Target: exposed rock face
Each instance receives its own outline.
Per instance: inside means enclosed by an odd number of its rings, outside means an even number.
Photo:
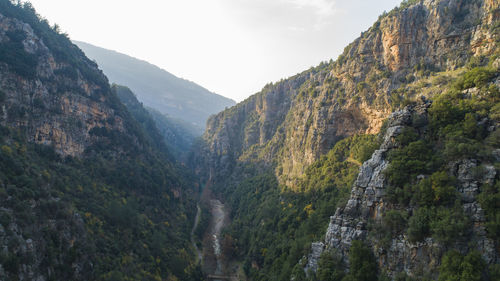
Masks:
[[[305,271],[307,273],[311,271],[316,272],[318,268],[318,261],[320,257],[324,250],[325,246],[323,242],[313,242],[311,246],[311,252],[308,257],[308,262],[306,266]]]
[[[110,89],[107,79],[92,61],[85,57],[83,53],[66,38],[52,30],[43,30],[44,25],[36,20],[30,21],[40,25],[31,26],[19,19],[35,16],[34,12],[23,14],[21,9],[28,9],[29,5],[0,11],[0,122],[2,143],[17,146],[27,158],[16,159],[16,164],[9,164],[10,146],[2,145],[2,167],[15,166],[18,170],[13,177],[2,169],[0,173],[0,280],[54,280],[55,276],[67,276],[62,280],[96,280],[95,240],[88,237],[93,235],[87,224],[91,214],[80,215],[83,208],[72,194],[75,189],[81,191],[87,187],[84,182],[90,174],[66,172],[74,168],[65,161],[84,161],[86,149],[97,143],[109,141],[114,147],[106,150],[102,148],[98,152],[106,151],[108,163],[112,163],[113,156],[122,153],[122,146],[141,148],[143,144],[139,143],[141,130]],[[42,160],[30,154],[39,147],[33,148],[32,143],[52,146],[59,155],[53,155],[50,150],[40,145],[40,153],[46,151],[59,160],[53,160],[48,156]],[[49,178],[55,178],[53,166],[57,166],[61,174],[83,186],[65,186],[64,193],[57,189],[69,181],[59,176],[55,185]],[[182,190],[172,195],[176,199],[187,194]],[[150,154],[140,154],[145,158],[162,152],[156,149]],[[10,1],[1,1],[1,7],[10,7]],[[126,140],[117,141],[116,136],[125,136]],[[117,190],[122,191],[123,184],[116,184]],[[161,174],[166,175],[165,165],[162,169]],[[111,189],[115,185],[102,183]],[[8,12],[17,16],[4,16]],[[114,135],[114,141],[107,135]],[[183,186],[175,184],[178,190]],[[107,197],[106,204],[113,197]]]
[[[368,218],[379,218],[385,210],[384,198],[385,192],[385,177],[383,173],[387,166],[386,156],[389,150],[397,145],[395,138],[401,133],[403,128],[411,124],[411,117],[417,110],[425,112],[430,103],[420,105],[419,109],[413,108],[406,108],[401,111],[394,112],[389,118],[387,131],[384,137],[384,141],[380,149],[375,151],[370,159],[363,163],[357,178],[352,189],[350,198],[343,209],[337,209],[335,215],[331,217],[330,223],[327,230],[325,240],[327,247],[340,249],[346,254],[353,240],[365,239],[367,233],[366,226]]]
[[[306,269],[317,269],[318,258],[323,250],[335,249],[347,261],[348,251],[353,240],[366,240],[372,245],[379,264],[390,276],[395,276],[399,271],[415,276],[422,276],[423,273],[434,274],[446,247],[431,238],[426,238],[424,242],[411,243],[404,234],[392,239],[387,249],[376,246],[376,238],[369,237],[367,226],[370,219],[376,221],[380,220],[385,212],[393,208],[384,196],[387,185],[383,172],[389,164],[386,157],[390,150],[399,146],[395,140],[404,128],[412,124],[412,116],[416,115],[425,120],[430,103],[425,101],[416,106],[411,106],[391,114],[388,120],[388,125],[381,148],[375,151],[370,159],[363,163],[357,178],[352,188],[350,197],[345,207],[337,209],[336,213],[330,218],[330,222],[325,235],[324,249],[318,249],[319,242],[313,244]],[[476,159],[467,159],[451,163],[449,173],[458,179],[458,190],[462,195],[463,209],[474,225],[471,240],[475,242],[476,247],[482,254],[485,261],[489,264],[496,263],[499,257],[494,241],[486,237],[484,212],[477,200],[480,185],[484,183],[493,182],[496,175],[495,167],[486,165],[482,178],[478,178],[474,173],[479,164]],[[466,253],[471,245],[458,245],[459,250]]]
[[[292,188],[298,181],[306,167],[328,151],[342,137],[362,133],[378,133],[383,121],[390,115],[390,92],[412,79],[419,79],[418,70],[451,70],[463,65],[471,55],[487,54],[493,50],[498,35],[492,27],[498,20],[499,1],[433,0],[427,0],[420,3],[396,10],[380,18],[370,29],[348,46],[336,62],[326,63],[285,80],[265,87],[262,92],[251,97],[236,106],[210,118],[204,138],[208,144],[210,166],[221,172],[213,177],[230,174],[236,160],[244,161],[257,158],[268,164],[276,160],[276,174],[282,183]]]
[[[50,49],[29,24],[15,18],[4,16],[0,10],[0,46],[5,50],[16,52],[0,59],[0,125],[19,131],[27,142],[53,146],[56,152],[63,156],[81,156],[85,149],[103,137],[91,134],[93,128],[125,132],[125,127],[121,118],[111,104],[117,104],[109,94],[109,86],[106,79],[93,63],[89,60],[75,47],[71,52],[79,55],[64,59],[58,59],[55,53],[62,51]],[[3,221],[0,227],[0,245],[2,245],[2,258],[14,255],[18,257],[30,257],[25,260],[14,260],[15,270],[4,264],[0,267],[0,279],[9,278],[7,273],[17,271],[18,280],[36,280],[43,281],[54,273],[50,271],[63,263],[67,253],[78,248],[85,250],[92,245],[87,239],[87,230],[83,220],[77,212],[65,213],[49,218],[39,217],[32,223],[23,216],[35,216],[43,206],[56,206],[62,198],[53,196],[39,200],[32,199],[21,209],[11,209],[12,196],[6,196],[5,189],[20,190],[21,186],[4,184],[7,180],[2,173],[0,181],[2,192],[2,214],[10,217],[10,224]],[[74,280],[89,280],[92,274],[92,262],[87,255],[75,257],[71,269]],[[85,65],[82,69],[90,69],[92,73],[83,73],[70,62],[71,59]],[[57,253],[53,252],[53,243],[61,243]],[[11,50],[15,43],[21,43],[21,50]],[[48,255],[53,264],[44,264],[48,259]],[[46,239],[49,235],[54,235],[52,240]],[[96,75],[91,80],[87,75]],[[23,64],[29,58],[32,62]],[[44,190],[51,187],[42,186]]]
[[[5,102],[0,121],[3,125],[21,128],[26,131],[30,139],[37,143],[51,145],[61,154],[75,156],[82,154],[86,148],[98,138],[90,133],[93,128],[105,128],[112,130],[124,131],[122,119],[115,114],[115,110],[110,105],[109,98],[106,94],[107,80],[105,85],[98,85],[85,78],[82,73],[66,62],[56,60],[53,53],[35,33],[29,25],[16,19],[6,17],[0,14],[0,44],[12,41],[7,34],[21,34],[24,38],[22,42],[26,53],[34,55],[36,60],[36,70],[33,77],[24,77],[12,71],[7,64],[0,62],[0,91],[5,94]],[[98,72],[97,66],[84,57],[82,52],[80,59]]]

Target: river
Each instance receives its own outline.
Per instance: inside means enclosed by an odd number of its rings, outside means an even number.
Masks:
[[[216,199],[210,200],[212,219],[212,227],[210,233],[212,241],[212,245],[214,253],[216,258],[216,262],[217,266],[216,267],[215,274],[223,274],[222,262],[222,258],[221,253],[222,255],[221,242],[221,233],[227,219],[227,215],[225,211],[224,206],[220,201]]]

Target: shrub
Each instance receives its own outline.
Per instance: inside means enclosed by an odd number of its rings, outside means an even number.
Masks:
[[[406,147],[394,150],[389,154],[390,165],[385,172],[390,184],[399,187],[403,187],[405,183],[407,183],[409,179],[413,179],[416,175],[424,173],[427,171],[427,165],[430,161],[432,157],[432,151],[427,143],[421,140],[412,142]]]
[[[438,281],[478,281],[482,279],[482,272],[485,267],[485,263],[482,259],[480,253],[476,251],[471,251],[465,256],[461,255],[457,250],[451,250],[444,255],[442,259],[442,263],[438,270],[440,271]]]
[[[385,229],[394,235],[399,233],[403,230],[405,229],[407,222],[407,214],[405,211],[391,210],[387,211],[382,219],[382,223]]]
[[[430,235],[430,224],[431,218],[433,214],[432,210],[426,207],[422,207],[417,209],[413,215],[409,219],[407,232],[409,241],[414,242],[422,241]]]
[[[495,185],[484,185],[481,187],[482,191],[479,197],[479,201],[481,205],[484,209],[486,214],[487,220],[486,227],[488,236],[493,239],[497,240],[500,239],[500,181],[497,181]]]
[[[496,76],[497,71],[491,68],[485,67],[475,67],[467,72],[454,83],[453,88],[461,91],[462,90],[474,87],[478,87],[479,88],[485,86],[492,78]]]
[[[377,264],[375,258],[370,247],[355,239],[350,247],[349,256],[350,273],[346,276],[347,280],[366,281],[377,281],[377,271],[378,273]]]
[[[445,171],[439,171],[441,172],[436,172],[432,175],[430,179],[433,192],[434,190],[434,201],[441,203],[446,203],[453,202],[457,196],[456,195],[456,190],[454,186],[455,182],[454,178],[449,176]]]
[[[333,253],[325,251],[322,254],[318,263],[318,267],[317,274],[318,279],[322,281],[334,281],[341,280],[345,275],[341,258],[337,255]]]
[[[10,40],[2,43],[0,43],[0,61],[6,63],[10,69],[21,76],[28,78],[33,78],[36,73],[36,67],[38,63],[37,57],[35,55],[28,53],[24,50],[24,46],[22,42],[26,36],[23,31],[11,32],[13,31],[5,33]]]
[[[432,233],[432,237],[441,242],[447,244],[453,243],[454,242],[465,236],[465,234],[469,231],[470,227],[470,222],[463,212],[463,209],[459,201],[458,201],[453,209],[444,208],[444,207],[438,209],[435,215],[431,218],[430,228]]]

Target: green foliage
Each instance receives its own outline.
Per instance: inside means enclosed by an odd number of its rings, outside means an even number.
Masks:
[[[130,280],[145,280],[147,274],[166,278],[170,273],[183,278],[188,278],[191,273],[185,270],[194,262],[193,256],[184,250],[189,248],[188,235],[191,222],[193,203],[187,199],[175,199],[172,188],[178,186],[188,186],[184,179],[178,178],[181,174],[163,160],[149,157],[149,162],[139,158],[130,158],[125,161],[120,161],[97,155],[82,159],[70,158],[61,158],[49,147],[18,143],[8,144],[3,141],[0,156],[0,177],[5,185],[5,196],[0,196],[0,203],[5,208],[15,210],[12,214],[0,213],[1,223],[5,227],[14,222],[23,231],[23,235],[30,235],[36,240],[48,241],[47,255],[40,265],[46,269],[51,267],[57,279],[74,280],[74,272],[71,262],[76,261],[86,268],[86,279],[107,279],[108,273],[117,269],[127,275]],[[11,274],[15,272],[18,264],[29,256],[21,255],[19,261],[11,255],[6,260]],[[71,235],[66,238],[57,227],[70,231]],[[68,239],[74,239],[74,247],[70,248]],[[29,207],[33,199],[37,203],[35,208]],[[91,260],[93,264],[93,270],[87,269]],[[181,193],[188,197],[188,188]],[[36,228],[43,228],[43,231],[33,232]],[[55,220],[55,224],[51,224],[48,220]],[[85,222],[82,226],[79,217]]]
[[[341,280],[345,281],[347,280],[366,281],[374,281],[378,280],[378,272],[376,260],[370,247],[366,246],[363,242],[357,240],[353,240],[350,248],[349,255],[349,272],[347,276]]]
[[[499,242],[500,236],[500,181],[497,181],[494,186],[487,184],[481,187],[482,191],[479,197],[479,201],[486,214],[487,220],[486,226],[489,237]]]
[[[500,264],[493,264],[489,266],[489,270],[490,280],[500,280]]]
[[[478,55],[480,56],[474,56],[470,57],[470,58],[466,65],[467,69],[471,70],[472,69],[484,66],[488,64],[488,59],[487,57],[483,55]]]
[[[440,268],[439,269],[440,272],[438,280],[441,281],[478,281],[483,280],[482,276],[482,272],[485,267],[485,263],[482,259],[480,253],[476,251],[471,251],[465,256],[461,255],[457,250],[451,250],[443,256]]]
[[[48,47],[54,56],[57,62],[62,62],[70,64],[72,68],[77,69],[82,76],[100,86],[103,90],[101,94],[105,93],[109,86],[107,80],[98,69],[96,64],[87,58],[80,49],[73,45],[66,34],[60,34],[57,26],[51,27],[47,20],[41,18],[34,9],[31,3],[20,1],[14,4],[8,0],[0,0],[0,9],[4,16],[18,19],[30,25],[38,37],[43,39],[44,44]],[[33,78],[35,73],[35,68],[37,64],[37,54],[33,55],[26,53],[19,43],[24,34],[12,34],[10,44],[17,44],[17,48],[13,50],[14,45],[6,46],[0,46],[0,61],[7,62],[12,69],[17,73],[28,78]]]
[[[125,130],[121,131],[108,129],[112,126],[96,126],[90,133],[95,141],[80,157],[61,156],[50,146],[36,145],[29,141],[23,130],[0,126],[0,204],[2,208],[0,222],[5,229],[16,225],[16,235],[7,230],[8,249],[0,258],[8,280],[15,280],[21,266],[30,265],[34,271],[41,272],[47,280],[163,280],[169,279],[192,280],[202,280],[189,243],[189,230],[196,210],[194,202],[194,181],[185,169],[172,162],[162,137],[150,117],[140,105],[129,111],[110,89],[107,79],[98,69],[64,34],[60,34],[37,15],[29,2],[13,4],[7,0],[0,0],[0,10],[3,16],[15,18],[29,24],[55,57],[56,63],[69,66],[55,71],[55,75],[71,79],[82,78],[101,89],[94,91],[90,98],[102,104],[103,96],[107,106],[112,107],[114,114],[107,122],[112,125],[115,116],[121,117]],[[7,63],[10,70],[27,78],[34,78],[38,54],[31,55],[23,53],[22,41],[26,35],[18,31],[6,33],[8,38],[0,47],[0,61]],[[49,114],[60,114],[46,107],[41,99],[33,97],[33,103],[20,106],[8,106],[7,111],[10,116],[40,118],[29,110],[28,106],[42,110]],[[17,236],[24,240],[31,238],[35,244],[35,252],[20,250]],[[39,255],[35,264],[33,254]],[[1,103],[7,97],[3,93]],[[73,122],[69,117],[67,122]]]
[[[341,187],[350,189],[358,172],[359,167],[362,163],[370,158],[375,149],[379,147],[379,141],[375,135],[360,135],[347,138],[338,142],[327,154],[323,156],[317,161],[308,167],[305,173],[305,177],[299,185],[298,183],[298,188],[302,191],[308,192],[314,190],[321,190],[328,191],[335,187]]]
[[[420,140],[409,143],[407,146],[398,149],[392,150],[389,156],[390,166],[386,169],[385,173],[388,180],[391,185],[389,188],[388,197],[390,201],[407,204],[411,198],[411,194],[409,194],[409,183],[416,180],[416,175],[424,174],[429,171],[429,167],[432,162],[433,154],[432,150],[428,143]]]
[[[441,204],[446,203],[453,202],[456,197],[455,180],[453,177],[449,176],[447,172],[443,171],[439,171],[432,174],[430,178],[431,185],[434,195],[434,201],[441,203]]]
[[[321,254],[318,264],[317,278],[322,281],[337,281],[341,280],[345,276],[344,267],[345,267],[342,262],[340,256],[335,254],[331,252],[326,251]]]
[[[430,223],[433,213],[431,209],[425,207],[421,207],[416,210],[409,220],[407,232],[409,241],[414,242],[422,241],[429,236],[430,232]]]
[[[281,189],[272,173],[263,173],[259,175],[260,170],[247,164],[243,167],[237,167],[252,175],[233,186],[227,185],[214,187],[215,191],[221,193],[232,210],[233,221],[228,233],[235,238],[236,246],[239,250],[237,258],[243,261],[247,275],[253,280],[289,280],[292,273],[298,281],[306,277],[302,276],[303,269],[296,266],[300,259],[309,252],[311,242],[321,239],[327,226],[329,217],[334,213],[336,208],[345,201],[362,162],[369,158],[375,148],[379,146],[377,135],[361,135],[347,138],[338,142],[329,153],[313,164],[308,168],[303,179],[298,183],[296,189]],[[326,257],[321,272],[322,276],[332,270],[326,264],[340,262],[334,257]],[[332,271],[340,276],[342,272],[339,268],[335,267]],[[257,264],[260,269],[256,270],[251,264]]]
[[[407,220],[407,213],[404,211],[392,210],[390,210],[385,213],[383,218],[382,219],[382,223],[384,227],[387,231],[393,235],[399,234],[402,231],[406,228]]]
[[[470,222],[463,212],[459,205],[452,209],[444,208],[437,208],[439,209],[423,207],[418,208],[410,218],[409,220],[407,232],[409,241],[414,243],[417,242],[422,241],[427,237],[432,235],[437,241],[449,244],[459,240],[467,234],[471,227]]]
[[[420,181],[415,185],[412,188],[413,193],[412,198],[412,202],[421,206],[448,205],[456,200],[457,196],[457,192],[455,186],[455,178],[448,175],[448,173],[444,171],[439,171],[432,174],[431,177],[425,178]]]
[[[464,237],[469,232],[471,228],[471,224],[469,219],[464,215],[462,204],[458,201],[454,208],[446,208],[442,207],[437,209],[434,215],[431,217],[430,228],[432,235],[432,237],[438,241],[448,245]]]
[[[368,225],[369,235],[370,239],[375,242],[377,246],[383,248],[387,248],[391,246],[392,239],[403,233],[407,226],[408,222],[408,213],[403,210],[389,210],[384,213],[381,220],[373,220],[369,221]]]
[[[437,96],[429,110],[429,124],[413,121],[413,128],[406,128],[395,140],[400,146],[389,153],[390,164],[385,173],[389,184],[387,189],[388,199],[393,203],[415,208],[408,218],[407,236],[411,242],[421,241],[430,236],[446,245],[451,245],[467,236],[471,227],[471,223],[464,213],[458,196],[456,179],[450,175],[447,163],[465,158],[473,158],[482,161],[491,161],[491,151],[498,143],[496,133],[488,133],[485,120],[495,120],[497,112],[496,107],[500,101],[497,87],[488,83],[498,73],[487,67],[475,67],[460,76],[451,90]],[[488,218],[487,228],[489,236],[497,240],[500,232],[497,203],[498,188],[490,185],[482,187],[483,192],[479,198]],[[465,94],[460,91],[476,86],[478,90]],[[390,228],[374,227],[379,232],[390,231]],[[385,235],[374,235],[384,242]]]
[[[5,33],[10,40],[0,43],[0,62],[3,62],[9,65],[9,68],[16,73],[24,77],[29,78],[34,78],[36,71],[36,67],[38,63],[36,55],[29,53],[24,50],[24,46],[22,42],[26,37],[26,34],[22,31],[13,32],[9,31]]]
[[[478,87],[479,88],[484,86],[494,77],[498,74],[497,70],[491,68],[485,67],[474,67],[468,71],[460,78],[454,83],[453,87],[458,90],[462,90],[474,87]]]

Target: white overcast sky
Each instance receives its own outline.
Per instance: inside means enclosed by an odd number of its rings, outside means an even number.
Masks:
[[[384,10],[388,11],[398,5],[401,0],[133,0],[30,0],[38,12],[52,23],[57,23],[63,32],[68,33],[71,39],[83,41],[148,61],[178,76],[195,82],[214,92],[239,101],[259,91],[264,85],[293,75],[332,58],[336,59],[346,45],[356,38],[373,23]]]

